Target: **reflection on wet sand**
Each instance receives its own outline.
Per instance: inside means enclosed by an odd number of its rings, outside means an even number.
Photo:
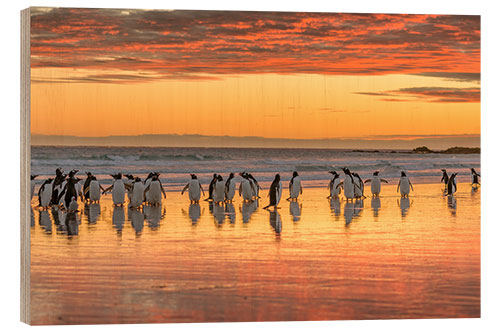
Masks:
[[[164,219],[166,212],[166,208],[161,205],[153,206],[152,206],[147,205],[143,207],[144,217],[147,222],[150,229],[155,230],[159,228],[160,222]]]
[[[337,197],[330,199],[330,209],[336,218],[337,221],[340,216],[341,212],[341,210],[340,199]]]
[[[35,226],[35,220],[33,208],[31,206],[30,219],[30,226],[33,227]]]
[[[456,215],[457,205],[456,197],[452,194],[447,196],[447,201],[448,207],[450,211],[451,215],[455,216]]]
[[[213,215],[218,226],[220,226],[224,223],[225,217],[225,210],[224,205],[214,204],[212,202],[213,206]]]
[[[79,224],[78,213],[76,212],[71,212],[66,214],[65,219],[66,231],[68,236],[74,236],[78,235],[79,231],[79,227],[78,229]]]
[[[407,197],[403,197],[397,200],[399,208],[400,208],[401,212],[401,216],[403,219],[407,216],[409,209],[411,205],[410,203],[410,199]]]
[[[49,212],[46,210],[41,210],[39,213],[39,225],[43,228],[46,233],[51,234],[52,232],[52,223]]]
[[[380,208],[381,208],[381,202],[379,197],[377,196],[373,196],[371,200],[371,208],[373,212],[373,215],[374,217],[378,217]]]
[[[282,225],[281,216],[278,211],[279,210],[275,209],[269,211],[269,218],[271,227],[273,228],[277,238],[279,238],[281,234],[282,229]]]
[[[99,218],[100,217],[101,211],[100,203],[86,203],[84,207],[84,215],[88,217],[87,218],[89,224],[95,224]]]
[[[232,225],[233,224],[236,222],[236,215],[235,208],[233,204],[234,203],[228,202],[230,203],[227,203],[225,208],[225,212],[229,219],[229,221]]]
[[[129,219],[134,230],[135,230],[136,236],[140,236],[142,231],[144,227],[144,214],[142,210],[143,209],[129,209],[128,212]]]
[[[188,215],[190,220],[193,225],[196,225],[201,216],[201,208],[199,203],[191,203],[188,210]],[[185,212],[183,208],[183,212],[185,215]]]
[[[352,222],[354,214],[354,203],[351,201],[345,201],[344,206],[344,215],[345,225],[348,226]]]
[[[124,207],[122,206],[113,206],[112,221],[113,226],[116,230],[118,235],[121,235],[123,228],[125,220],[125,214]]]
[[[289,207],[290,214],[292,217],[293,222],[298,222],[300,221],[302,205],[300,204],[296,201],[290,201],[290,209]]]
[[[258,205],[258,201],[256,200],[252,202],[243,202],[241,208],[240,208],[242,216],[242,219],[244,223],[248,223],[249,222],[252,215],[257,209]]]

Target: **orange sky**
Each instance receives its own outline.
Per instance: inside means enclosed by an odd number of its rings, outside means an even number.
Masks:
[[[189,134],[299,138],[339,138],[393,135],[456,135],[480,133],[480,23],[479,16],[393,15],[198,11],[149,11],[139,10],[34,8],[32,19],[32,113],[31,132],[35,134],[88,136],[153,134]]]

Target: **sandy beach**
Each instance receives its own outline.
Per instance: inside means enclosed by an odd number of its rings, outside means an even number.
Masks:
[[[380,197],[351,202],[327,200],[327,188],[306,188],[297,202],[282,201],[277,212],[261,209],[268,203],[265,194],[258,204],[242,204],[241,197],[226,207],[212,206],[207,201],[191,206],[187,197],[177,192],[169,192],[161,207],[145,207],[142,212],[112,206],[111,195],[104,196],[99,205],[80,206],[80,213],[65,223],[65,214],[33,208],[31,235],[31,305],[33,324],[92,324],[115,323],[252,321],[470,317],[480,317],[480,189],[472,190],[469,184],[462,183],[453,197],[442,196],[442,184],[415,184],[410,199],[401,199],[394,184],[384,186]]]

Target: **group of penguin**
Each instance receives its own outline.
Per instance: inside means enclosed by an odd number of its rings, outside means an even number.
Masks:
[[[445,184],[444,193],[446,195],[452,195],[456,192],[457,188],[456,177],[459,173],[452,173],[449,177],[446,170],[447,169],[441,169],[442,173],[442,177],[440,181],[441,182]],[[471,176],[472,186],[475,187],[480,186],[479,177],[481,177],[479,173],[476,172],[474,168],[471,168]]]
[[[131,208],[139,208],[145,204],[156,206],[161,204],[162,197],[166,197],[164,188],[159,178],[160,174],[152,171],[143,182],[139,177],[128,174],[123,176],[119,173],[111,175],[113,182],[108,188],[104,189],[99,183],[96,177],[90,172],[86,173],[87,177],[82,185],[79,184],[82,179],[75,177],[79,170],[71,170],[67,175],[58,167],[55,172],[55,177],[46,179],[38,190],[39,207],[46,208],[53,206],[58,206],[70,212],[77,211],[78,207],[77,201],[79,196],[83,202],[98,203],[102,195],[111,192],[114,205],[123,206],[127,195]],[[380,178],[379,171],[373,172],[372,178],[363,181],[358,173],[353,173],[346,167],[341,167],[344,174],[343,181],[337,171],[329,171],[333,177],[328,184],[329,194],[328,198],[338,198],[342,190],[347,201],[364,198],[364,188],[366,183],[371,183],[371,192],[373,196],[379,196],[382,183],[389,183],[384,179]],[[232,202],[236,193],[237,183],[234,172],[230,174],[225,182],[221,175],[215,173],[209,185],[208,198],[204,201],[210,201],[218,205],[228,202]],[[252,202],[260,198],[259,193],[262,188],[254,176],[247,172],[240,172],[241,180],[238,188],[238,192],[245,202]],[[182,195],[187,189],[190,203],[199,203],[201,194],[205,195],[202,185],[195,174],[190,174],[191,178],[182,190]],[[268,193],[269,203],[264,209],[271,207],[277,207],[281,199],[283,189],[280,174],[276,174]],[[289,183],[289,196],[287,200],[296,201],[302,192],[301,176],[295,170]],[[452,173],[449,177],[445,169],[440,169],[443,173],[441,180],[445,185],[444,194],[451,195],[457,191],[456,179],[457,173]],[[398,183],[397,190],[403,197],[408,197],[413,185],[405,172],[401,170],[401,175]],[[472,186],[479,186],[479,174],[471,167],[472,181]],[[34,194],[36,175],[31,175],[31,199]]]
[[[145,203],[155,206],[161,204],[161,198],[166,196],[163,186],[159,178],[159,173],[155,172],[151,172],[143,182],[139,177],[135,177],[126,174],[124,178],[121,173],[109,175],[114,179],[110,187],[104,189],[95,176],[90,172],[86,172],[87,177],[82,186],[80,183],[83,179],[75,177],[79,170],[71,170],[67,175],[58,167],[55,172],[55,177],[46,179],[39,188],[38,193],[39,208],[40,207],[45,209],[52,206],[57,206],[70,212],[78,211],[78,205],[77,201],[79,197],[84,202],[95,203],[99,202],[101,195],[111,192],[114,206],[123,206],[125,203],[125,195],[129,200],[131,208],[139,208]],[[31,175],[31,198],[33,198],[35,186],[35,180],[38,175]]]

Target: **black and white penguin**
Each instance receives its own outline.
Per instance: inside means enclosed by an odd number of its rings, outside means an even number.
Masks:
[[[352,173],[353,178],[355,186],[354,190],[354,194],[355,198],[360,198],[364,197],[364,184],[361,178],[358,173]]]
[[[354,188],[355,190],[355,185],[353,177],[349,169],[345,167],[342,169],[345,175],[344,178],[343,182],[339,183],[340,184],[336,187],[342,186],[344,190],[344,195],[347,200],[351,200],[355,197]]]
[[[244,172],[239,174],[242,178],[242,181],[240,182],[239,191],[239,195],[243,197],[244,202],[252,202],[253,200],[253,196],[254,192],[247,173]]]
[[[64,207],[68,210],[71,202],[75,197],[75,200],[78,196],[76,185],[81,179],[73,177],[74,175],[73,173],[72,176],[67,179],[65,185],[58,198],[57,201],[58,203],[64,196]]]
[[[449,176],[448,175],[446,169],[441,169],[442,173],[442,177],[440,181],[440,182],[444,182],[445,187],[446,189],[449,180]]]
[[[54,179],[50,178],[46,180],[45,180],[43,184],[40,187],[38,191],[39,205],[39,206],[43,208],[47,208],[50,206],[52,197],[52,184],[53,180]]]
[[[413,192],[413,187],[410,180],[409,179],[404,171],[401,171],[401,175],[397,188],[397,192],[400,192],[401,196],[404,197],[408,197],[408,196],[410,192],[410,187]]]
[[[253,196],[258,199],[259,198],[260,198],[259,194],[259,190],[261,190],[262,189],[259,184],[257,180],[253,176],[252,174],[248,173],[245,172],[252,188],[253,192]]]
[[[329,171],[333,176],[328,185],[329,193],[328,199],[334,198],[338,198],[341,188],[339,187],[338,186],[340,182],[340,178],[339,174],[335,171]]]
[[[104,189],[97,180],[96,176],[91,175],[89,184],[87,188],[87,193],[84,192],[84,197],[86,196],[90,202],[95,203],[100,202],[101,190],[104,191]]]
[[[196,175],[194,174],[190,174],[191,178],[181,192],[181,196],[187,190],[188,190],[189,198],[191,203],[198,203],[200,199],[201,195],[202,192],[204,197],[204,191]]]
[[[113,202],[115,206],[123,206],[123,205],[125,201],[125,187],[124,183],[122,179],[122,174],[120,173],[116,173],[118,174],[114,174],[110,175],[114,180],[111,186],[110,186],[101,193],[104,194],[107,192],[112,191],[112,196]]]
[[[123,179],[124,183],[127,193],[127,197],[130,203],[131,200],[132,190],[132,185],[134,182],[135,178],[134,176],[130,174],[128,174],[124,175],[125,178]]]
[[[31,183],[30,182],[31,190],[31,198],[30,200],[34,199],[33,198],[36,182],[35,183],[35,178],[39,176],[37,175],[31,175],[31,181],[30,179]]]
[[[456,179],[457,173],[452,173],[451,176],[450,176],[446,186],[447,191],[446,192],[447,195],[452,195],[456,192],[457,188]]]
[[[473,186],[479,186],[480,184],[479,180],[480,174],[476,172],[474,168],[471,168],[472,185]]]
[[[269,203],[270,204],[263,208],[266,209],[271,206],[273,206],[277,207],[280,201],[282,193],[282,186],[279,174],[276,174],[274,179],[270,187],[268,195],[270,199]]]
[[[149,185],[146,187],[145,191],[146,195],[147,195],[149,191],[149,201],[151,205],[156,206],[161,204],[161,199],[163,194],[163,198],[167,198],[162,184],[157,173],[155,174],[154,174]]]
[[[89,199],[90,194],[89,187],[89,186],[93,176],[91,172],[86,172],[87,177],[83,185],[83,197],[82,201],[90,200]]]
[[[63,188],[66,177],[66,176],[60,168],[57,168],[55,172],[56,174],[55,178],[53,180],[52,184],[52,188],[51,205],[59,205],[59,200],[58,202],[59,195]]]
[[[213,199],[214,203],[219,204],[224,202],[225,198],[225,184],[221,175],[217,175],[217,180],[214,185],[213,195]]]
[[[209,185],[209,197],[204,201],[209,201],[213,200],[213,195],[215,183],[217,182],[218,175],[215,173],[214,172],[213,177]]]
[[[371,182],[371,190],[372,196],[377,196],[380,194],[381,190],[381,182],[388,183],[388,181],[379,177],[379,171],[375,171],[373,174],[373,177],[364,181],[365,184],[369,182]]]
[[[225,184],[225,200],[231,203],[234,197],[236,188],[236,180],[234,176],[234,173],[230,173],[230,174]]]
[[[289,200],[297,200],[299,195],[302,194],[302,190],[301,179],[297,171],[294,171],[291,179],[289,185],[289,198],[286,199]]]
[[[68,213],[73,213],[78,211],[78,204],[76,200],[76,197],[72,196],[74,197],[72,197],[67,209]]]
[[[145,199],[144,195],[145,187],[143,183],[139,177],[135,177],[133,182],[131,186],[131,190],[130,207],[134,209],[141,207]]]

